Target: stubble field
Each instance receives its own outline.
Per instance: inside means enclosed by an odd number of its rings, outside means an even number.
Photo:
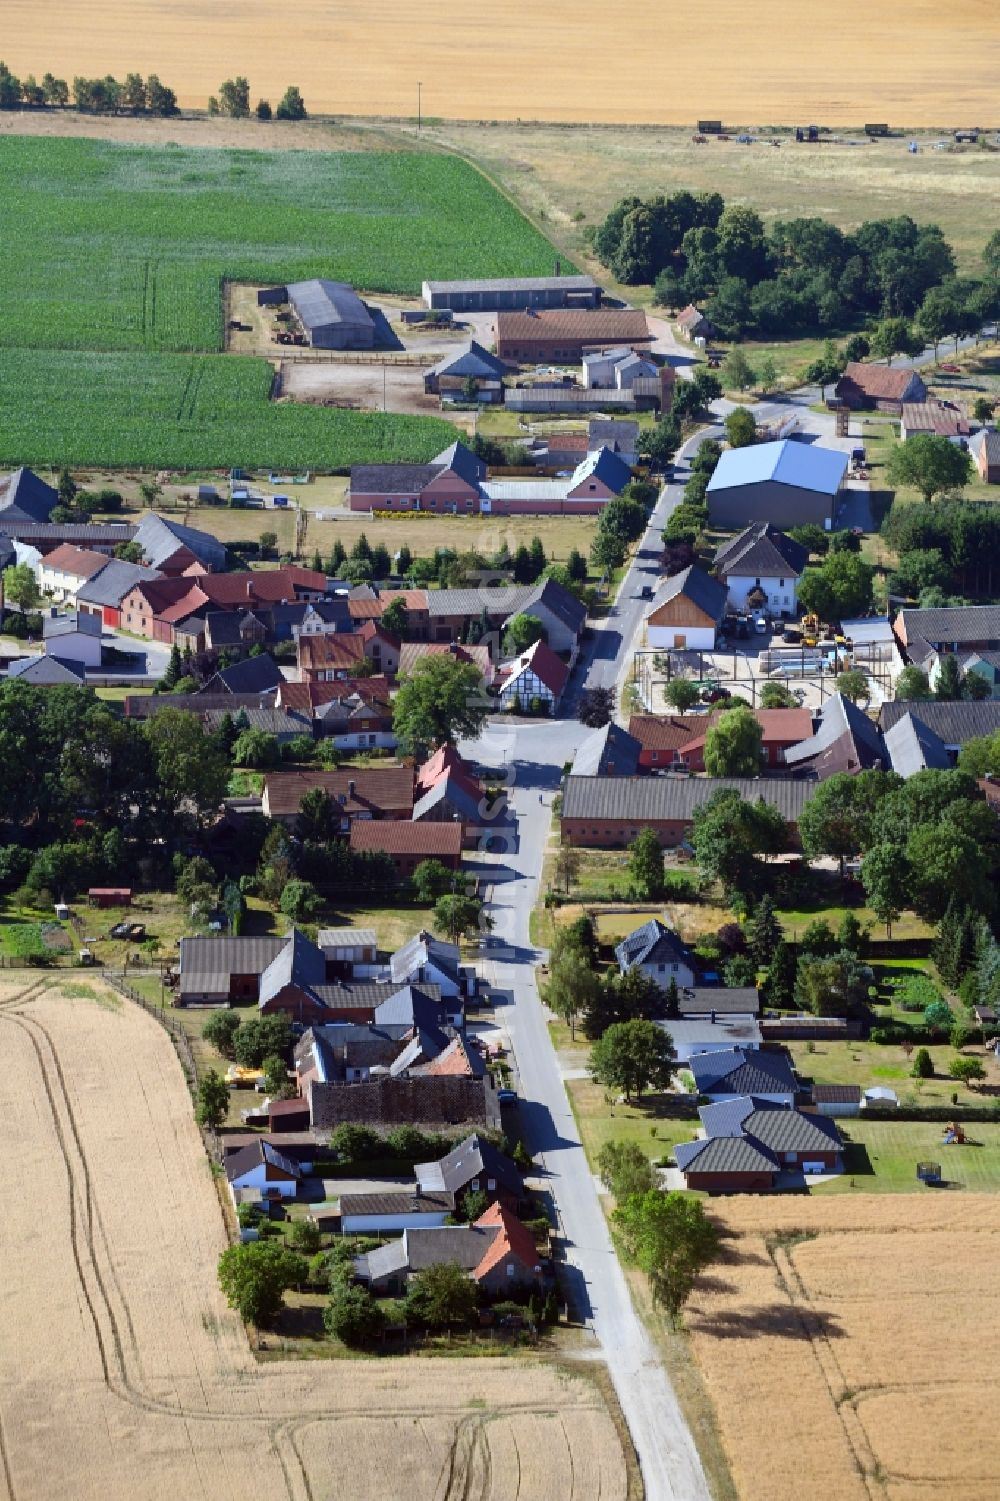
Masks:
[[[964,0],[960,6],[943,7],[935,0],[846,0],[834,11],[822,0],[763,0],[749,8],[739,0],[719,0],[712,6],[647,5],[610,11],[595,1],[547,0],[542,6],[498,0],[457,8],[443,0],[389,0],[375,8],[363,0],[302,0],[292,13],[261,0],[216,0],[210,7],[193,0],[134,0],[127,6],[79,0],[70,8],[57,0],[5,0],[5,61],[18,73],[52,71],[61,76],[154,71],[176,90],[183,105],[203,108],[223,79],[241,72],[275,104],[288,83],[298,84],[311,108],[328,114],[416,115],[418,79],[423,83],[423,114],[458,119],[521,119],[683,123],[722,114],[739,122],[796,122],[806,116],[830,123],[888,119],[933,124],[993,119],[998,43],[994,0]]]
[[[741,1501],[794,1501],[816,1493],[843,1501],[929,1501],[932,1496],[988,1501],[1000,1491],[1000,1453],[988,1354],[1000,1331],[1000,1268],[997,1257],[1000,1205],[996,1197],[928,1190],[923,1195],[885,1200],[737,1197],[711,1206],[727,1233],[725,1259],[702,1280],[686,1315],[693,1351],[717,1408],[720,1431]]]
[[[215,1262],[225,1242],[221,1212],[180,1070],[166,1035],[148,1016],[94,984],[66,987],[44,980],[0,990],[0,1025],[5,1061],[0,1087],[6,1146],[0,1178],[5,1189],[4,1274],[0,1288],[0,1494],[12,1501],[64,1495],[82,1501],[173,1501],[179,1496],[215,1501],[243,1501],[248,1495],[306,1501],[348,1494],[363,1501],[405,1496],[424,1501],[452,1498],[625,1498],[627,1477],[615,1428],[594,1387],[545,1365],[508,1359],[448,1361],[254,1362],[240,1323],[224,1304],[215,1281]]]

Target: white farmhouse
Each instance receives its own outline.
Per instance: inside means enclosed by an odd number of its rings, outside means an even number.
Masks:
[[[738,535],[722,544],[715,555],[714,564],[716,575],[727,585],[729,609],[739,612],[762,608],[775,617],[797,615],[797,585],[808,562],[809,550],[767,522],[752,524]]]

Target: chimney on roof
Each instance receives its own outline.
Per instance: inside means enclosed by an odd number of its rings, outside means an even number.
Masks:
[[[348,795],[352,798],[354,798],[356,791],[356,784],[355,780],[351,779],[348,782]]]
[[[254,595],[252,579],[248,578],[246,585],[246,594],[248,599],[253,599]]]

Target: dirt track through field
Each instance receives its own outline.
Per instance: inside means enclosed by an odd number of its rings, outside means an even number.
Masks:
[[[0,1027],[6,1068],[0,1081],[0,1110],[7,1125],[4,1280],[0,1292],[0,1467],[8,1501],[54,1496],[160,1501],[180,1495],[225,1501],[253,1494],[307,1501],[349,1492],[360,1501],[395,1495],[438,1501],[455,1497],[624,1497],[627,1483],[615,1430],[593,1387],[540,1364],[512,1360],[255,1363],[237,1318],[225,1307],[215,1283],[215,1263],[225,1242],[220,1212],[180,1071],[165,1032],[138,1008],[111,998],[98,983],[65,995],[47,978],[0,993]],[[574,1464],[525,1476],[519,1450],[536,1442],[547,1452],[573,1451]]]
[[[98,0],[4,0],[4,59],[17,74],[94,75],[155,72],[177,92],[183,106],[203,108],[225,78],[246,74],[254,92],[276,104],[288,83],[299,85],[309,108],[321,113],[416,116],[419,79],[424,116],[456,119],[674,123],[724,116],[733,123],[851,123],[885,119],[904,125],[995,124],[995,83],[1000,57],[995,0],[968,0],[949,7],[932,0],[843,0],[835,9],[824,0],[717,1],[709,7],[647,4],[612,10],[594,0],[547,0],[543,5],[496,0],[457,7],[446,0],[387,0],[375,7],[366,0],[302,0],[293,9],[255,0],[132,0],[127,7]]]

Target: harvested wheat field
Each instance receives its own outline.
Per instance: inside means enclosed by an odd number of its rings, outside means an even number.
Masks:
[[[20,991],[0,989],[0,1116],[4,1120],[4,1271],[0,1289],[0,1496],[15,1501],[66,1496],[74,1501],[247,1501],[322,1501],[347,1494],[359,1501],[443,1501],[447,1498],[624,1498],[627,1476],[615,1428],[594,1387],[542,1364],[508,1359],[256,1363],[215,1282],[215,1265],[225,1241],[219,1204],[180,1069],[166,1033],[146,1014],[94,984],[65,986],[47,977]]]
[[[819,1493],[838,1501],[930,1501],[935,1498],[987,1501],[1000,1493],[1000,1445],[991,1380],[991,1350],[1000,1333],[1000,1202],[994,1197],[928,1191],[918,1196],[880,1199],[737,1198],[712,1207],[727,1232],[726,1255],[691,1301],[687,1320],[694,1352],[717,1409],[720,1430],[741,1501],[789,1501]]]
[[[546,0],[542,5],[496,0],[458,7],[441,0],[391,0],[373,7],[367,0],[303,0],[291,10],[259,0],[133,0],[127,6],[102,0],[4,0],[4,58],[14,72],[72,76],[155,72],[177,92],[182,105],[203,108],[223,79],[241,73],[274,104],[290,82],[301,87],[309,109],[329,114],[416,115],[418,79],[423,82],[423,114],[456,119],[685,123],[713,115],[737,122],[837,124],[886,119],[908,124],[993,123],[1000,42],[995,0],[968,0],[949,8],[934,0],[848,0],[833,10],[824,0],[763,0],[751,7],[738,0],[718,0],[710,7],[644,4],[612,11],[595,1]]]

